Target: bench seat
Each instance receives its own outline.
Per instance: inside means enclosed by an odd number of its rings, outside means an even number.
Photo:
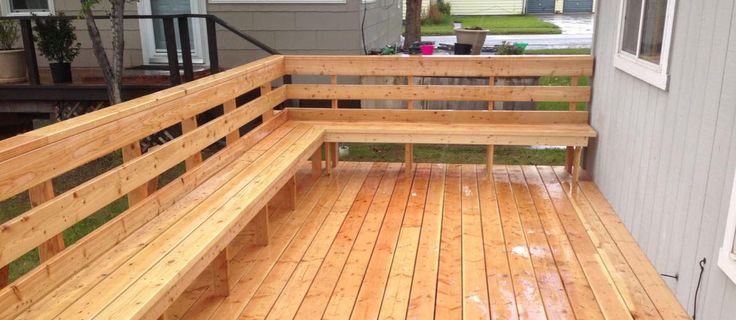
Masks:
[[[124,319],[157,317],[224,250],[229,243],[293,177],[300,164],[322,144],[323,131],[308,125],[287,122],[204,182],[124,239],[119,239],[117,244],[64,282],[39,301],[34,301],[22,313],[15,315],[19,319],[78,318]],[[136,215],[146,208],[145,202],[125,214]],[[74,250],[85,250],[84,246],[72,246],[64,254],[73,254]],[[198,170],[209,164],[205,161]],[[105,232],[104,228],[95,232]],[[157,200],[152,196],[149,201]],[[63,254],[54,258],[63,258]]]

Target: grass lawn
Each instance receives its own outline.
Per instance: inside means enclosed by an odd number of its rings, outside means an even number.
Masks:
[[[464,146],[438,145],[414,145],[414,162],[441,163],[461,163],[484,164],[486,157],[486,147],[471,145]],[[495,150],[494,163],[501,164],[526,165],[534,164],[559,165],[564,165],[565,149],[531,149],[526,147],[506,146],[496,146]],[[404,158],[404,145],[390,144],[352,144],[346,144],[349,148],[349,155],[340,158],[345,161],[375,161],[402,162]]]
[[[518,16],[480,16],[452,17],[442,24],[422,24],[421,29],[422,35],[454,35],[453,21],[459,21],[466,27],[470,27],[477,26],[489,30],[489,34],[558,34],[562,32],[557,25],[543,21],[535,16],[530,16],[520,15]]]
[[[554,86],[569,86],[571,81],[571,77],[567,76],[545,76],[540,78],[539,85]],[[536,110],[545,110],[556,111],[569,110],[569,102],[536,102]],[[589,77],[580,77],[578,80],[578,86],[587,86],[589,82]],[[586,103],[577,103],[577,111],[586,111]]]
[[[560,49],[545,49],[529,50],[525,50],[525,54],[530,55],[591,55],[591,48],[562,48]]]

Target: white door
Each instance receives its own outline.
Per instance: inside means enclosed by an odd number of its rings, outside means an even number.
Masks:
[[[143,59],[145,64],[164,64],[168,62],[166,50],[166,44],[162,19],[139,19],[142,47]],[[142,15],[151,15],[182,14],[189,13],[202,14],[206,13],[206,6],[204,0],[142,0],[138,2],[138,12]],[[205,22],[203,18],[189,18],[190,41],[193,63],[198,64],[208,64],[207,52],[203,49],[206,47],[206,39]],[[181,49],[178,37],[178,24],[175,18],[174,22],[175,32],[177,35],[177,49]],[[181,53],[178,51],[179,60],[181,63]]]

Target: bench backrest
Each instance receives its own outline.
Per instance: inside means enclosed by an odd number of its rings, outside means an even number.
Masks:
[[[298,84],[287,86],[287,97],[291,99],[314,100],[403,100],[416,101],[420,100],[443,101],[489,101],[489,107],[495,101],[542,101],[575,103],[590,101],[591,90],[589,86],[577,86],[579,77],[588,77],[593,75],[593,57],[588,55],[567,56],[404,56],[286,56],[284,61],[286,74],[300,76],[330,76],[330,84]],[[502,78],[543,77],[572,77],[571,86],[532,85],[496,85]],[[406,77],[409,81],[400,85],[338,84],[337,78],[346,76],[375,77]],[[418,84],[413,80],[417,77],[466,78],[478,78],[486,80],[487,85],[446,85]]]
[[[0,202],[28,190],[32,208],[0,225],[0,268],[7,270],[7,265],[33,249],[39,247],[42,263],[65,248],[61,233],[121,197],[128,196],[129,207],[133,207],[154,192],[148,182],[184,161],[188,172],[202,161],[201,151],[224,137],[231,143],[238,140],[241,127],[262,116],[273,117],[273,108],[286,100],[285,88],[271,89],[271,83],[283,76],[283,56],[273,56],[246,65],[191,82],[14,137],[0,142]],[[55,195],[52,182],[53,178],[114,152],[122,152],[123,163],[65,192]],[[176,124],[181,124],[182,135],[142,154],[140,146],[141,139]],[[198,125],[196,116],[221,105],[225,113],[206,123]],[[238,107],[235,99],[260,87],[260,97]],[[151,207],[150,212],[159,212],[162,208]],[[0,288],[4,279],[0,276]]]

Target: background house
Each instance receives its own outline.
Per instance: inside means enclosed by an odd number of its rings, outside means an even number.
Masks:
[[[596,182],[660,273],[679,278],[664,278],[690,313],[694,312],[701,258],[707,258],[697,300],[697,319],[732,319],[736,313],[736,251],[733,246],[736,227],[736,210],[730,207],[736,162],[736,17],[735,3],[730,0],[678,1],[644,1],[599,1],[594,46],[596,67],[591,123],[600,135],[588,154],[587,167]],[[641,10],[641,3],[646,3],[645,10]]]
[[[452,14],[461,16],[486,15],[517,15],[528,14],[581,13],[591,13],[595,9],[597,0],[445,0],[452,5]],[[422,0],[422,7],[423,13],[427,11],[431,0]],[[404,0],[404,13],[406,6],[406,0]]]
[[[250,35],[285,54],[363,54],[363,36],[366,49],[378,48],[399,42],[402,21],[400,0],[169,0],[142,0],[126,4],[127,14],[157,14],[206,13],[216,15],[237,29]],[[125,67],[166,62],[165,46],[162,23],[143,20],[126,20],[125,31]],[[217,33],[220,65],[226,67],[238,65],[263,57],[268,54],[249,44],[226,29],[218,28]],[[3,15],[44,14],[51,12],[63,12],[70,16],[78,15],[80,5],[79,0],[0,0],[0,11]],[[204,65],[208,63],[205,26],[202,19],[191,19],[193,57],[195,62]],[[74,62],[74,67],[97,67],[83,21],[77,21],[78,38],[82,44],[81,56]],[[108,21],[98,21],[105,43],[111,39]],[[98,14],[104,14],[105,0],[98,5]],[[47,66],[45,60],[39,60],[40,66]]]

